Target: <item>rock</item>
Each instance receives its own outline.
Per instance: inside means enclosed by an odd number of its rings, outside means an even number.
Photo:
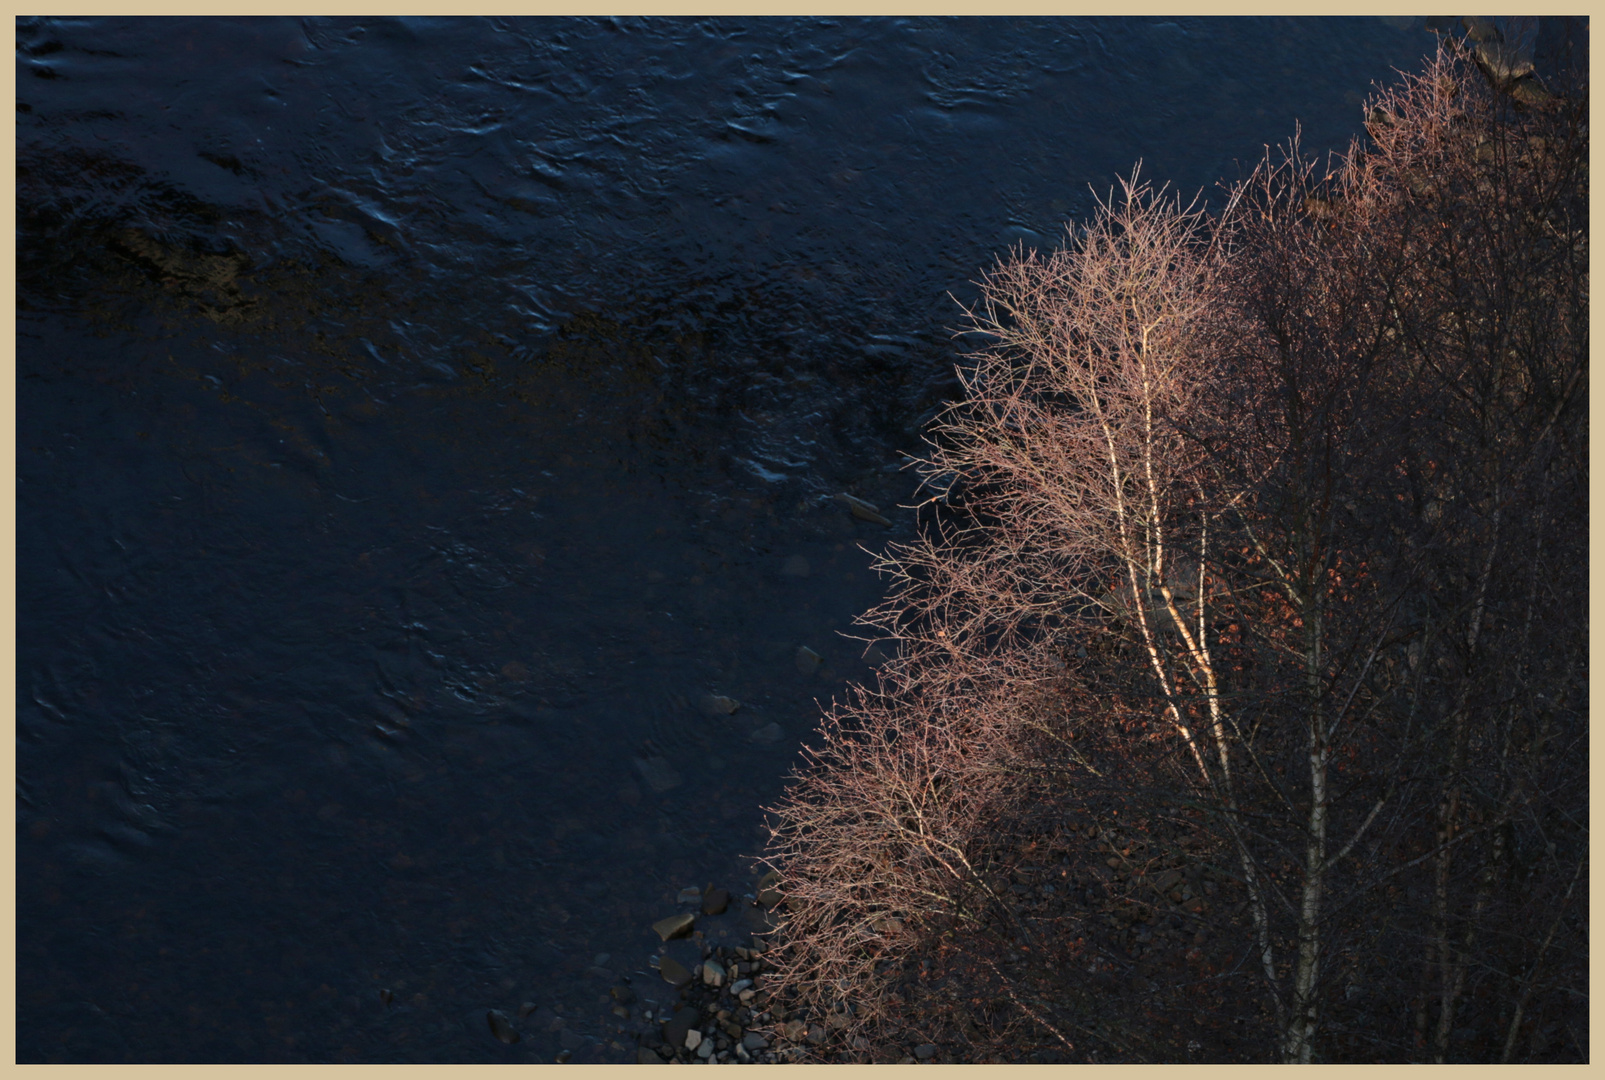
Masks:
[[[733,995],[738,995],[752,986],[752,980],[744,978],[732,984],[729,991]]]
[[[736,712],[741,706],[741,702],[727,696],[710,694],[703,699],[703,708],[712,715],[730,715]]]
[[[680,987],[690,982],[693,977],[691,971],[673,957],[665,955],[659,958],[659,972],[665,981],[676,987]]]
[[[692,929],[695,923],[695,915],[688,913],[682,913],[670,916],[653,923],[652,928],[664,942],[685,935]]]
[[[651,789],[656,793],[662,793],[680,785],[683,779],[665,757],[652,757],[635,759],[634,766]]]
[[[686,1034],[696,1022],[700,1011],[691,1007],[684,1007],[677,1010],[671,1019],[663,1025],[663,1038],[668,1047],[679,1047],[684,1045]]]
[[[794,1042],[800,1041],[804,1036],[807,1029],[805,1024],[799,1020],[793,1019],[786,1022],[783,1029],[784,1037],[788,1040]]]
[[[610,990],[610,995],[621,1005],[628,1005],[636,1000],[636,996],[632,988],[623,984],[616,984]]]
[[[506,1014],[498,1010],[488,1010],[487,1015],[487,1023],[492,1035],[501,1042],[508,1045],[516,1044],[521,1040],[521,1036],[512,1026]]]
[[[929,1060],[937,1054],[938,1050],[936,1045],[927,1043],[916,1046],[914,1052],[915,1057],[921,1060]]]
[[[653,1050],[644,1046],[637,1048],[637,1063],[642,1064],[661,1064],[665,1063],[664,1059]]]
[[[813,1045],[822,1045],[826,1038],[827,1033],[824,1027],[816,1023],[808,1026],[806,1037],[807,1042]]]
[[[780,880],[780,875],[778,871],[772,869],[759,878],[756,886],[759,891],[777,886]]]
[[[800,555],[791,555],[786,561],[781,571],[782,575],[803,578],[809,577],[810,568],[808,559]]]
[[[709,958],[702,964],[702,980],[704,984],[716,988],[723,985],[726,975],[724,967],[715,959]]]
[[[748,737],[749,741],[758,744],[771,744],[779,740],[783,733],[778,724],[771,723],[752,732]]]
[[[518,1015],[521,1021],[537,1010],[538,1006],[535,1002],[526,1001],[521,1004]]]
[[[822,656],[810,648],[804,645],[799,647],[795,655],[795,665],[800,674],[811,675],[824,663]]]
[[[1517,101],[1524,105],[1531,106],[1542,106],[1554,100],[1553,96],[1543,89],[1541,85],[1533,78],[1522,78],[1513,83],[1510,89],[1511,96]]]
[[[870,1044],[866,1037],[862,1035],[856,1035],[853,1040],[852,1045],[855,1050],[866,1051],[870,1048]]]
[[[696,1051],[703,1041],[703,1036],[701,1031],[694,1027],[687,1030],[684,1040],[684,1045],[687,1050]]]
[[[1529,54],[1500,42],[1485,42],[1475,45],[1474,56],[1476,63],[1494,84],[1501,89],[1507,89],[1517,80],[1532,74],[1533,64]]]
[[[701,911],[703,915],[715,916],[723,913],[728,909],[729,894],[727,890],[721,888],[717,889],[710,886],[702,895]]]
[[[1478,16],[1461,16],[1461,24],[1467,32],[1467,37],[1474,43],[1491,43],[1503,41],[1503,35],[1494,23],[1489,18]]]
[[[768,1048],[769,1043],[762,1035],[757,1032],[749,1031],[742,1040],[741,1045],[749,1051],[763,1050]]]
[[[875,505],[844,492],[837,495],[836,499],[846,504],[854,517],[884,526],[890,526],[891,522],[881,514]]]
[[[695,887],[688,887],[681,890],[677,897],[676,902],[680,904],[688,904],[697,903],[701,897],[701,891]]]

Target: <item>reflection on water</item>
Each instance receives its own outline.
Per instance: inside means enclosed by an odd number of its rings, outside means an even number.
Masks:
[[[914,528],[900,455],[952,387],[954,300],[1003,247],[1047,244],[1129,165],[1196,190],[1302,125],[1306,146],[1342,146],[1369,83],[1419,60],[1432,38],[1401,20],[73,20],[19,23],[18,1059],[25,1061],[468,1061],[633,1060],[658,920],[685,885],[748,890],[761,819],[824,698],[873,671],[860,646],[837,636],[879,593],[865,552]],[[619,1017],[607,990],[627,976],[643,995]],[[519,1043],[493,1039],[485,1010],[511,1016]],[[842,491],[880,507],[890,526],[852,515]]]

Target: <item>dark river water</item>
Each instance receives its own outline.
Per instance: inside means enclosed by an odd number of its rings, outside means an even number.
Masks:
[[[839,635],[880,593],[866,550],[913,533],[913,481],[899,463],[952,385],[959,308],[981,271],[1012,244],[1049,245],[1133,164],[1191,195],[1294,132],[1316,152],[1346,145],[1371,82],[1420,65],[1433,36],[1408,19],[348,20],[19,19],[17,1051],[19,1061],[490,1062],[633,1061],[641,1011],[667,992],[646,963],[683,886],[751,888],[763,817],[826,701],[878,659]],[[612,1014],[607,989],[627,977],[640,994],[628,1019]],[[509,1047],[491,1037],[485,1010],[509,1013],[524,1038]],[[890,528],[849,515],[841,491],[880,505]],[[708,930],[737,940],[750,929],[740,907]]]

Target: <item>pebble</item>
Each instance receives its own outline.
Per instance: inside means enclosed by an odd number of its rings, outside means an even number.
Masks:
[[[805,645],[799,647],[795,656],[795,665],[800,674],[811,675],[823,664],[822,656]]]
[[[938,1050],[936,1045],[927,1043],[917,1046],[914,1051],[915,1056],[921,1060],[928,1060],[937,1054]]]
[[[729,894],[726,889],[709,887],[703,895],[701,906],[702,915],[715,916],[723,913],[728,908]]]
[[[741,707],[741,703],[737,700],[727,696],[710,694],[703,700],[704,708],[709,712],[715,715],[730,715],[734,713]]]
[[[685,1048],[692,1051],[697,1051],[703,1040],[703,1033],[694,1027],[689,1029],[686,1033],[684,1041]]]
[[[741,1044],[744,1048],[750,1051],[767,1049],[769,1044],[765,1038],[760,1034],[756,1032],[748,1032],[744,1037]]]
[[[518,1043],[521,1039],[520,1034],[514,1029],[505,1013],[495,1009],[487,1011],[487,1022],[492,1035],[502,1043],[510,1045]]]
[[[723,985],[726,975],[725,969],[718,961],[710,957],[702,964],[702,980],[705,985],[717,988]]]
[[[666,1063],[664,1059],[653,1050],[644,1046],[637,1048],[637,1063],[642,1064],[662,1064]]]
[[[756,730],[749,735],[749,741],[761,744],[770,744],[779,740],[783,733],[778,724],[773,722]]]
[[[701,890],[693,886],[682,889],[677,896],[676,902],[680,904],[690,904],[699,902],[702,894]]]

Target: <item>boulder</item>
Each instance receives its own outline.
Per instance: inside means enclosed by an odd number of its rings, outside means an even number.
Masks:
[[[688,913],[681,913],[664,918],[653,924],[652,929],[665,941],[685,935],[692,929],[695,923],[695,915]]]
[[[691,981],[693,977],[692,972],[672,956],[665,955],[659,958],[658,966],[660,974],[665,981],[676,987],[684,986]]]
[[[687,1033],[695,1025],[700,1011],[691,1007],[684,1007],[677,1010],[663,1026],[663,1038],[668,1047],[679,1047],[684,1045]]]

